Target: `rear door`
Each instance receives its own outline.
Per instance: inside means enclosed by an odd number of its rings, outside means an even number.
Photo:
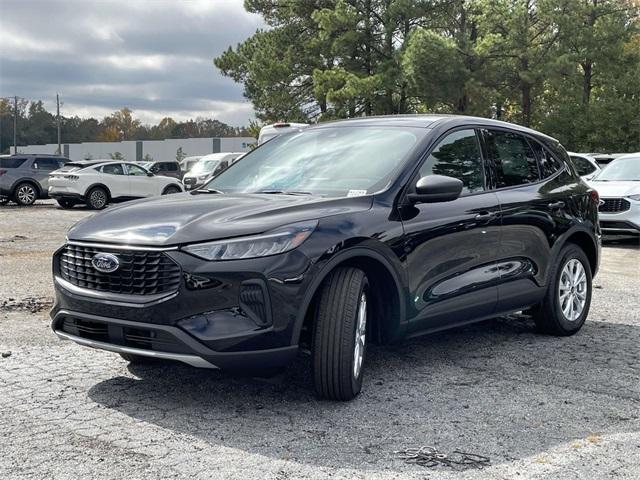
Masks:
[[[567,188],[567,171],[563,176],[563,164],[554,155],[536,139],[522,133],[505,129],[488,128],[482,130],[485,149],[492,169],[492,185],[499,199],[502,215],[502,236],[499,255],[502,259],[500,285],[498,291],[499,300],[498,313],[507,312],[537,303],[544,294],[544,281],[551,257],[551,250],[557,237],[569,223],[567,211],[571,202],[571,189]]]
[[[463,180],[464,187],[461,196],[454,201],[438,203],[405,204],[399,209],[405,232],[405,247],[410,293],[413,309],[410,330],[414,333],[420,333],[470,321],[478,318],[491,316],[496,307],[499,272],[498,257],[500,238],[500,211],[496,193],[489,189],[477,132],[468,127],[448,132],[439,140],[424,162],[410,185],[414,185],[418,178],[433,174],[445,175]]]

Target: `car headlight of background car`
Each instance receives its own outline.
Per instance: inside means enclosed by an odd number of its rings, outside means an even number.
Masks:
[[[311,234],[317,226],[317,221],[311,222],[302,222],[278,228],[262,234],[242,237],[225,240],[194,244],[183,247],[182,250],[200,258],[211,261],[246,259],[268,256],[283,253],[294,249],[303,243]]]

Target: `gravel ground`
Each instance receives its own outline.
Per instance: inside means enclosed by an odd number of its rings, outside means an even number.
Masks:
[[[0,478],[102,478],[277,479],[300,478],[434,479],[589,478],[640,478],[640,251],[637,240],[608,243],[604,249],[589,320],[578,335],[566,339],[535,335],[530,318],[514,315],[389,347],[371,349],[363,394],[350,404],[318,401],[312,396],[308,361],[303,359],[284,374],[269,380],[246,379],[169,363],[133,368],[114,354],[92,350],[57,340],[49,328],[48,310],[52,301],[50,258],[71,224],[92,212],[82,209],[63,211],[51,202],[40,202],[32,208],[0,207],[0,416]],[[401,447],[431,445],[447,453],[456,449],[488,456],[492,464],[483,469],[428,468],[405,463],[393,454]]]

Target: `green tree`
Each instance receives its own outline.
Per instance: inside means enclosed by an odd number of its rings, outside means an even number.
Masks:
[[[178,148],[176,152],[176,159],[179,163],[180,162],[187,156],[183,151],[182,147],[178,147]]]

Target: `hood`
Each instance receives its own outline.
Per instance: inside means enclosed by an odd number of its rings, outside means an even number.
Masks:
[[[640,182],[634,181],[596,181],[588,182],[598,193],[600,197],[623,197],[640,194]]]
[[[372,203],[372,196],[330,199],[314,196],[270,195],[262,194],[194,194],[186,193],[169,195],[131,202],[117,207],[113,207],[81,221],[72,227],[68,234],[70,240],[93,242],[156,246],[168,246],[261,233],[287,224],[350,212],[370,210]]]

